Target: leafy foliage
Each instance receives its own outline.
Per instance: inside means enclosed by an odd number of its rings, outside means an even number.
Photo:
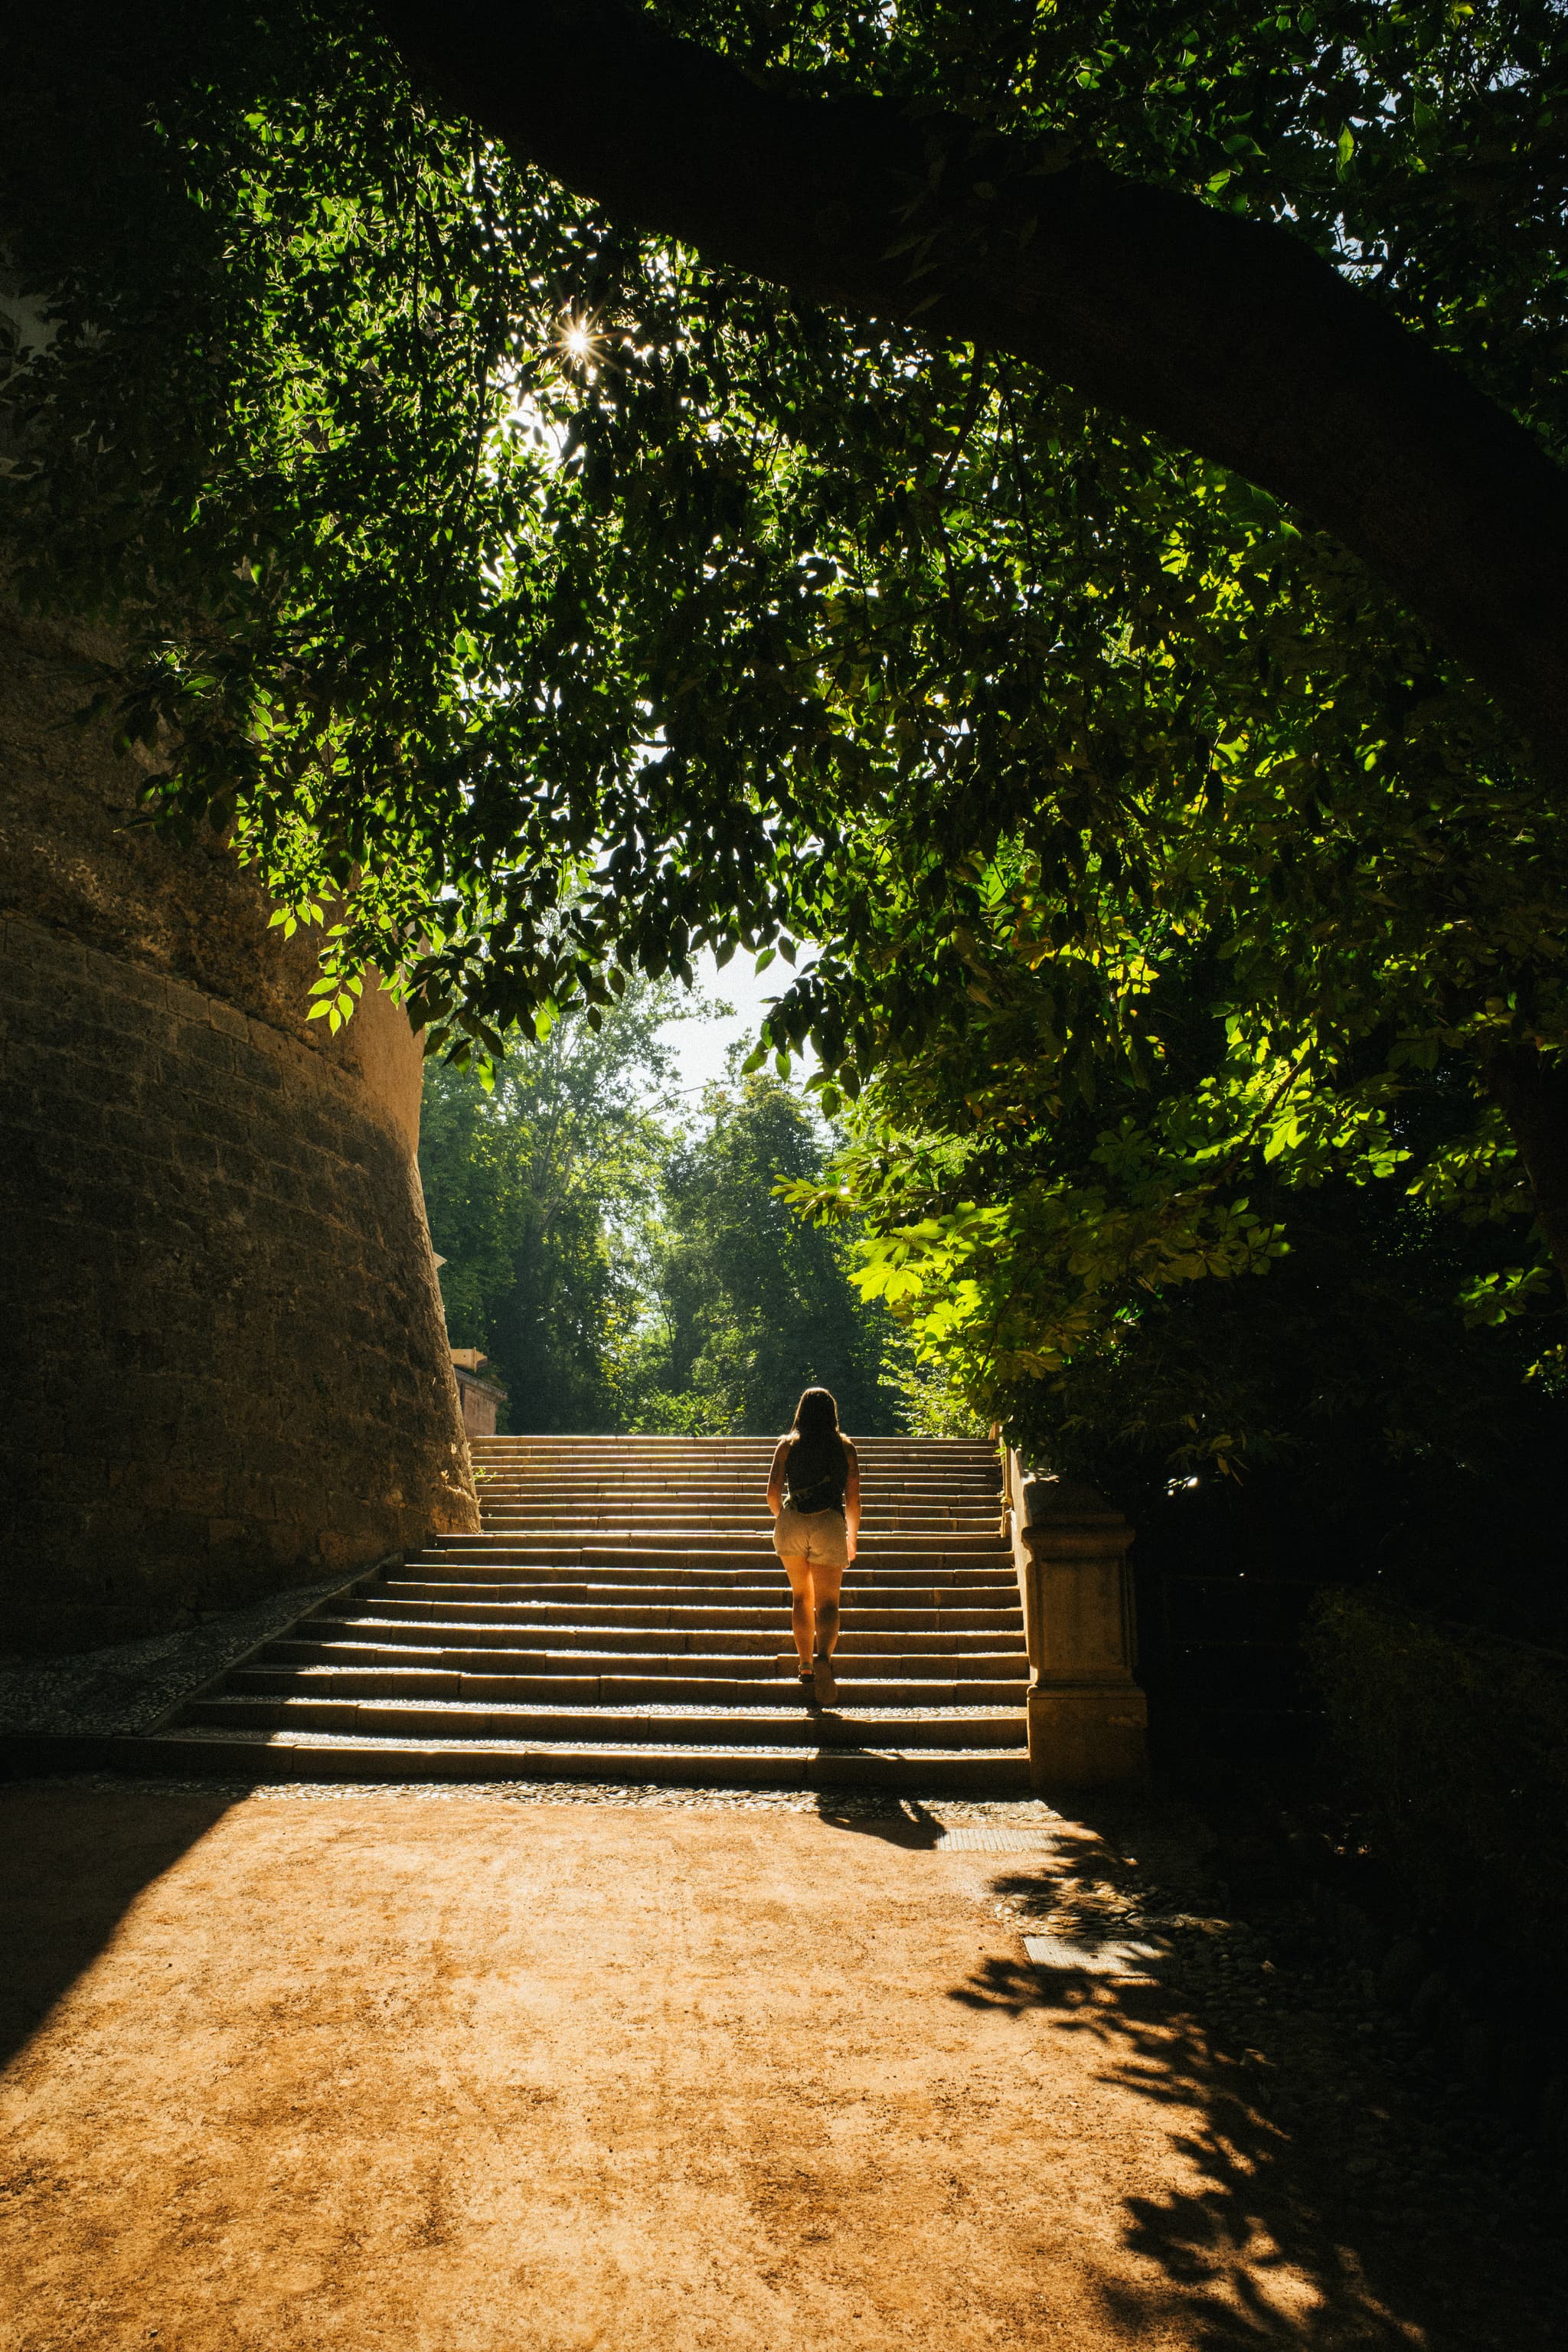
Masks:
[[[1073,950],[1058,1003],[1074,1051],[1092,1055],[1138,953],[1099,902],[1126,881],[1139,934],[1158,885],[1254,914],[1260,888],[1320,924],[1394,886],[1487,867],[1528,803],[1492,717],[1336,551],[1300,535],[1266,499],[979,353],[924,350],[913,333],[871,334],[612,226],[418,103],[353,7],[279,8],[201,28],[150,0],[113,49],[61,79],[58,41],[21,62],[23,126],[9,194],[24,280],[56,319],[13,383],[24,452],[7,516],[24,593],[81,597],[127,621],[134,647],[126,727],[174,755],[168,804],[233,819],[288,898],[359,884],[349,955],[418,933],[423,1007],[468,1014],[474,1036],[602,983],[605,961],[684,973],[694,942],[819,937],[835,947],[775,1025],[863,1076],[886,1044],[945,1015],[985,893],[967,862],[1019,835],[1035,858],[1053,952]],[[1074,137],[1116,165],[1289,222],[1560,438],[1562,25],[1550,7],[1205,11],[1133,5],[1044,11],[1026,27],[994,5],[879,12],[814,5],[754,14],[705,5],[663,13],[764,69],[953,107],[987,131]],[[1510,950],[1516,961],[1557,908],[1559,847],[1550,839]],[[1177,852],[1194,795],[1226,819]],[[921,950],[890,985],[884,964],[914,921]],[[1242,979],[1262,989],[1295,961],[1264,955]]]
[[[1458,1052],[1402,1066],[1388,1031],[1360,1040],[1324,1085],[1303,1053],[1258,1055],[1201,961],[1161,975],[1149,1016],[1167,1047],[1156,1083],[1103,1074],[1089,1101],[1042,1087],[1023,1014],[995,1022],[963,1052],[948,1038],[888,1069],[861,1101],[850,1146],[823,1185],[796,1185],[791,1197],[810,1216],[858,1227],[865,1292],[884,1299],[956,1393],[1057,1461],[1091,1427],[1102,1454],[1146,1455],[1164,1477],[1206,1466],[1227,1473],[1281,1450],[1359,1451],[1371,1426],[1386,1438],[1386,1454],[1455,1439],[1475,1396],[1500,1377],[1515,1396],[1531,1369],[1542,1393],[1562,1391],[1562,1302],[1529,1250],[1530,1198],[1495,1112],[1478,1115],[1473,1069]],[[1205,1305],[1192,1296],[1213,1277],[1268,1277],[1252,1301]],[[1384,1388],[1373,1406],[1363,1381],[1374,1363]]]

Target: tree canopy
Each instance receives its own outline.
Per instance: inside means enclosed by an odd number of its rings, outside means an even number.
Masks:
[[[515,1024],[604,1010],[631,971],[689,978],[692,955],[820,943],[770,1024],[784,1058],[809,1037],[831,1108],[880,1070],[918,1164],[924,1134],[1016,1156],[1002,1190],[947,1200],[943,1215],[1070,1194],[1059,1310],[1268,1256],[1247,1172],[1260,1159],[1302,1185],[1392,1172],[1489,1220],[1527,1206],[1568,1262],[1568,1094],[1563,1077],[1564,857],[1549,646],[1560,637],[1565,38],[1552,7],[225,11],[145,0],[67,41],[58,24],[12,32],[16,136],[7,152],[5,233],[16,289],[4,528],[14,591],[114,617],[126,656],[104,682],[163,771],[164,821],[228,825],[297,916],[348,893],[321,1007],[366,960],[405,969],[416,1013],[459,1059]],[[734,222],[775,222],[767,255],[710,230],[714,170],[727,151],[684,148],[647,79],[743,132],[749,88],[832,177],[857,127],[876,184],[831,200],[805,261],[781,233],[761,142]],[[1463,1108],[1425,1141],[1397,1130],[1417,1076],[1447,1073]],[[579,38],[614,34],[595,103],[550,110]],[[1483,1267],[1500,1308],[1539,1296],[1528,1246]],[[999,278],[1035,286],[1034,309],[1005,316]]]
[[[852,1258],[846,1238],[802,1222],[785,1205],[781,1188],[821,1180],[828,1144],[805,1099],[770,1073],[756,1073],[708,1090],[704,1125],[672,1154],[665,1176],[666,1222],[658,1261],[658,1317],[647,1340],[644,1377],[656,1382],[656,1416],[673,1425],[700,1426],[753,1433],[770,1433],[788,1427],[802,1390],[817,1383],[833,1389],[844,1427],[861,1435],[892,1434],[907,1425],[910,1400],[903,1396],[898,1328],[879,1306],[864,1304],[850,1278]]]

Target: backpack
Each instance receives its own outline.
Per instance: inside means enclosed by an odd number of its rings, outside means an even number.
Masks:
[[[836,1433],[826,1438],[809,1441],[797,1436],[791,1444],[786,1469],[785,1507],[803,1516],[810,1516],[832,1509],[843,1513],[848,1472],[848,1459],[841,1435]]]

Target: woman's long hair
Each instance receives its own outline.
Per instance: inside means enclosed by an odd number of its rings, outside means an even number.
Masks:
[[[793,1429],[802,1439],[819,1441],[839,1433],[838,1412],[836,1400],[831,1391],[822,1386],[811,1386],[802,1393],[794,1416]]]

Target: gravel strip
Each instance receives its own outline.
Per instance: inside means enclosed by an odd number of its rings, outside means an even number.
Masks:
[[[117,1736],[144,1732],[175,1704],[265,1640],[281,1633],[316,1601],[344,1588],[346,1578],[340,1576],[276,1594],[237,1611],[222,1612],[180,1632],[88,1652],[0,1666],[0,1736]]]
[[[444,1715],[486,1717],[510,1711],[525,1715],[592,1713],[595,1721],[629,1726],[647,1721],[700,1722],[741,1718],[774,1723],[793,1706],[805,1706],[793,1696],[769,1706],[700,1702],[619,1705],[582,1700],[536,1701],[469,1699],[414,1693],[406,1696],[359,1696],[349,1691],[341,1695],[341,1704],[351,1704],[368,1714],[377,1709],[398,1712],[422,1703]],[[836,1702],[820,1712],[847,1726],[889,1720],[944,1721],[961,1718],[1005,1721],[1024,1727],[1024,1711],[1019,1706],[984,1704],[852,1707]],[[250,1692],[232,1692],[223,1695],[243,1707],[257,1703]],[[287,1705],[289,1693],[258,1694]]]
[[[873,1791],[814,1791],[545,1780],[480,1782],[248,1782],[218,1777],[162,1776],[142,1779],[99,1773],[47,1775],[8,1784],[9,1788],[52,1786],[94,1791],[224,1796],[235,1801],[387,1800],[419,1802],[502,1802],[514,1805],[590,1805],[637,1810],[662,1809],[813,1813],[854,1819],[903,1822],[915,1830],[976,1824],[1037,1831],[1047,1839],[1065,1818],[1039,1799],[926,1800]]]
[[[191,1745],[239,1742],[254,1748],[258,1756],[273,1751],[280,1740],[292,1748],[373,1752],[395,1758],[399,1753],[424,1752],[456,1745],[439,1735],[384,1734],[361,1727],[347,1732],[286,1727],[280,1731],[258,1731],[243,1724],[230,1728],[207,1724],[177,1727],[177,1738]],[[574,1755],[710,1757],[736,1750],[733,1743],[670,1739],[531,1739],[489,1734],[468,1737],[460,1742],[463,1751],[534,1758],[550,1749],[569,1748]],[[804,1759],[813,1755],[894,1759],[913,1763],[987,1760],[1023,1756],[1025,1748],[942,1747],[929,1744],[902,1749],[887,1743],[853,1739],[783,1742],[747,1739],[742,1749],[746,1756]]]

